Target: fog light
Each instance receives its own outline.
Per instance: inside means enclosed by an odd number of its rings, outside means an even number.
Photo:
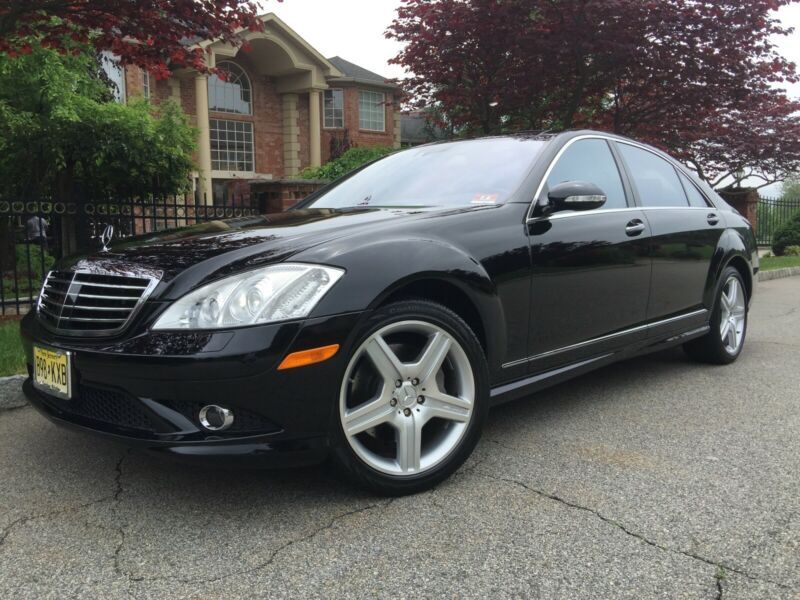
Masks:
[[[229,428],[234,422],[234,413],[229,409],[215,405],[209,405],[203,407],[199,412],[199,421],[204,428],[211,431],[223,431]]]

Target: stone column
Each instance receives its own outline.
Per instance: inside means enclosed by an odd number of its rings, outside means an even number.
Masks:
[[[199,191],[200,201],[210,205],[213,204],[213,189],[211,177],[212,166],[211,158],[209,112],[207,76],[198,74],[195,78],[196,110],[197,127],[199,132],[197,153],[198,157]]]
[[[321,124],[320,109],[321,103],[320,92],[312,89],[309,93],[309,137],[310,159],[311,168],[321,166]]]
[[[284,177],[290,177],[298,175],[300,170],[300,159],[299,155],[300,147],[299,124],[298,95],[293,93],[282,95],[283,127],[284,171]]]
[[[394,107],[393,110],[393,148],[397,149],[401,148],[401,113],[398,108]]]

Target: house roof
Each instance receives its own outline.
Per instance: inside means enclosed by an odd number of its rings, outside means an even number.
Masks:
[[[342,82],[350,81],[358,83],[366,84],[395,89],[398,87],[396,84],[389,82],[387,78],[337,56],[326,59],[337,69],[345,75],[335,79]]]

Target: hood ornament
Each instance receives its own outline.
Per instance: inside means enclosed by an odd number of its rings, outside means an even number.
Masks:
[[[101,252],[108,252],[109,250],[108,245],[111,241],[113,237],[114,233],[114,225],[108,224],[100,236],[100,240],[102,244]]]

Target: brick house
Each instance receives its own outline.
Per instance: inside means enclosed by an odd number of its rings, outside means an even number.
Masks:
[[[157,80],[136,67],[121,68],[113,63],[106,69],[117,84],[119,101],[141,95],[156,103],[169,99],[177,100],[199,132],[197,159],[198,169],[194,183],[200,197],[209,203],[225,194],[232,187],[241,190],[243,185],[291,178],[307,167],[319,165],[330,158],[332,144],[339,144],[345,137],[358,146],[378,145],[399,147],[399,89],[383,77],[337,57],[326,59],[274,14],[261,16],[265,31],[246,33],[251,50],[245,51],[222,42],[200,41],[196,45],[208,50],[208,64],[227,71],[226,80],[185,69],[174,70],[169,80]]]

